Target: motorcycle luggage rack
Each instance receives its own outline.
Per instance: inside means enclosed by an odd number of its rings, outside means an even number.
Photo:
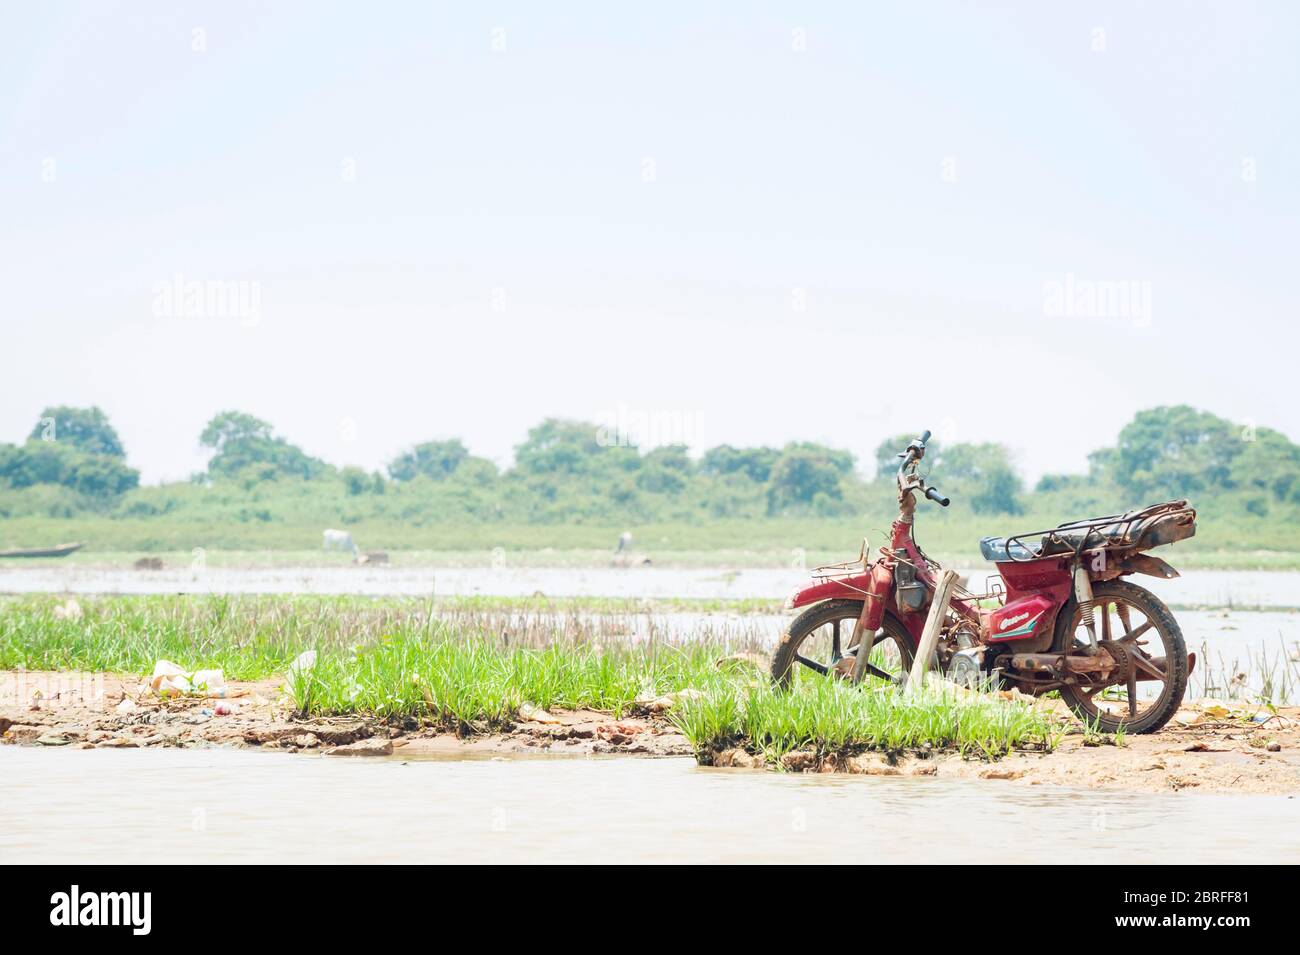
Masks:
[[[967,588],[959,587],[960,591],[964,593],[967,603],[980,603],[986,600],[995,600],[1000,607],[1005,604],[1005,592],[999,575],[987,575],[985,583],[985,592],[978,594],[971,593]]]
[[[1005,601],[1004,592],[996,575],[990,575],[986,579],[986,589],[984,593],[975,593],[959,581],[953,583],[953,599],[974,607],[986,600],[996,600],[1000,607]]]
[[[1075,522],[1066,522],[1049,529],[1022,533],[1005,538],[1006,555],[1014,562],[1026,562],[1053,557],[1077,556],[1085,551],[1096,547],[1117,546],[1128,539],[1132,527],[1146,516],[1144,512],[1128,512],[1128,513]],[[1073,543],[1059,534],[1063,531],[1083,531],[1078,541]],[[1050,553],[1042,552],[1051,543],[1056,543],[1069,549]],[[1025,543],[1024,538],[1038,537],[1043,539],[1036,549]],[[1030,556],[1019,557],[1013,550],[1013,543]],[[1116,532],[1105,534],[1101,533],[1101,528],[1122,528]],[[1099,539],[1096,544],[1089,546],[1089,542],[1095,533]]]
[[[812,570],[811,575],[813,579],[825,582],[863,574],[869,572],[869,547],[868,540],[864,536],[858,559],[820,566]]]
[[[1005,553],[1011,562],[1024,562],[1055,557],[1078,556],[1088,550],[1100,548],[1116,548],[1140,545],[1154,535],[1157,543],[1169,543],[1194,535],[1196,513],[1184,499],[1152,505],[1120,514],[1080,521],[1065,522],[1050,529],[1013,535],[1004,539]],[[1038,549],[1028,546],[1023,539],[1034,537],[1043,538]],[[1013,543],[1028,556],[1017,556],[1012,549]],[[1135,527],[1141,528],[1135,541],[1133,533]],[[1047,550],[1053,543],[1062,549]],[[1098,539],[1096,543],[1091,543],[1094,533]],[[1072,539],[1080,532],[1077,542]]]

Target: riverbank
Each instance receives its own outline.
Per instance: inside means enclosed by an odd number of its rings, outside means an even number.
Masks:
[[[54,672],[5,673],[0,704],[1,742],[12,745],[77,749],[190,749],[215,747],[343,757],[506,756],[528,754],[646,757],[693,756],[702,764],[720,768],[984,781],[996,785],[1041,785],[1128,792],[1177,792],[1300,795],[1300,707],[1261,713],[1248,708],[1189,705],[1161,732],[1146,736],[1107,737],[1089,734],[1059,711],[1061,731],[1049,748],[1011,749],[994,760],[955,747],[825,753],[799,746],[771,759],[742,745],[696,751],[671,714],[671,701],[647,701],[620,713],[609,710],[526,707],[495,725],[469,723],[454,733],[445,726],[411,718],[382,719],[371,716],[294,717],[284,679],[230,682],[221,700],[198,697],[160,699],[150,693],[139,677],[117,674]]]
[[[1007,694],[898,694],[884,684],[856,688],[810,679],[786,695],[772,691],[766,655],[789,618],[760,613],[655,612],[641,602],[553,601],[547,598],[450,598],[108,596],[89,598],[30,595],[0,600],[0,714],[8,742],[58,748],[131,749],[225,747],[346,755],[565,753],[575,755],[693,756],[704,765],[803,772],[946,777],[1104,789],[1300,793],[1293,661],[1285,633],[1269,656],[1202,656],[1189,697],[1216,696],[1212,702],[1189,703],[1161,734],[1119,739],[1088,734],[1058,701]],[[1290,635],[1294,615],[1188,613],[1182,618],[1196,629],[1222,627],[1218,645],[1280,626]],[[167,673],[216,670],[205,676],[168,683]]]
[[[691,755],[691,749],[684,736],[663,716],[647,709],[619,714],[588,709],[547,711],[534,706],[494,725],[474,720],[451,732],[444,723],[429,723],[409,717],[383,719],[368,715],[296,716],[285,679],[228,682],[220,699],[197,696],[158,698],[139,677],[118,674],[53,672],[0,673],[0,740],[4,743],[80,749],[235,747],[342,756],[385,756],[400,753],[461,752],[471,754],[557,750],[574,754]]]
[[[933,776],[951,779],[999,781],[1005,784],[1148,793],[1186,792],[1300,796],[1300,708],[1279,709],[1266,723],[1252,723],[1248,717],[1203,719],[1206,706],[1187,707],[1179,713],[1189,725],[1173,722],[1155,734],[1125,737],[1118,744],[1113,737],[1088,734],[1078,727],[1062,737],[1050,752],[1013,750],[991,763],[949,752],[901,756],[868,752],[845,756],[841,754],[822,755],[812,750],[797,750],[783,756],[779,766],[761,761],[744,749],[722,749],[706,755],[708,765],[801,772],[862,774],[876,776]]]

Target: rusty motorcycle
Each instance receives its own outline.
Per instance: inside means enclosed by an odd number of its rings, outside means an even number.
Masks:
[[[1196,512],[1184,499],[1005,537],[980,540],[981,555],[997,567],[980,593],[958,583],[944,590],[928,667],[967,687],[1013,688],[1035,696],[1055,690],[1078,717],[1106,732],[1153,733],[1179,709],[1194,662],[1174,615],[1156,595],[1127,579],[1136,574],[1174,579],[1179,572],[1147,550],[1194,536]],[[918,473],[931,434],[926,431],[903,451],[897,475],[899,513],[886,544],[872,560],[865,540],[858,560],[817,568],[811,585],[795,593],[787,606],[801,609],[776,649],[771,676],[782,687],[809,676],[904,683],[918,651],[943,569],[920,548],[913,529],[917,495],[946,507],[951,502]]]

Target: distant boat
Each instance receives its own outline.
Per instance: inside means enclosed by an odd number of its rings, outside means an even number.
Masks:
[[[0,551],[0,558],[30,558],[63,557],[83,547],[83,542],[60,544],[52,547],[44,548],[16,549]]]

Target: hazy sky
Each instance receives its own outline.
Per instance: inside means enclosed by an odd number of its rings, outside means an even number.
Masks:
[[[1295,3],[1024,3],[994,12],[975,4],[625,4],[223,3],[10,4],[0,36],[0,261],[3,272],[0,440],[21,441],[47,403],[98,404],[107,410],[146,481],[185,476],[203,465],[196,435],[218,409],[247,409],[324,459],[376,468],[413,441],[461,435],[473,451],[505,463],[529,427],[548,415],[626,422],[652,440],[745,444],[817,439],[867,456],[884,435],[929,427],[951,439],[1006,441],[1027,473],[1078,469],[1139,407],[1184,402],[1300,435],[1297,310],[1299,15]]]

